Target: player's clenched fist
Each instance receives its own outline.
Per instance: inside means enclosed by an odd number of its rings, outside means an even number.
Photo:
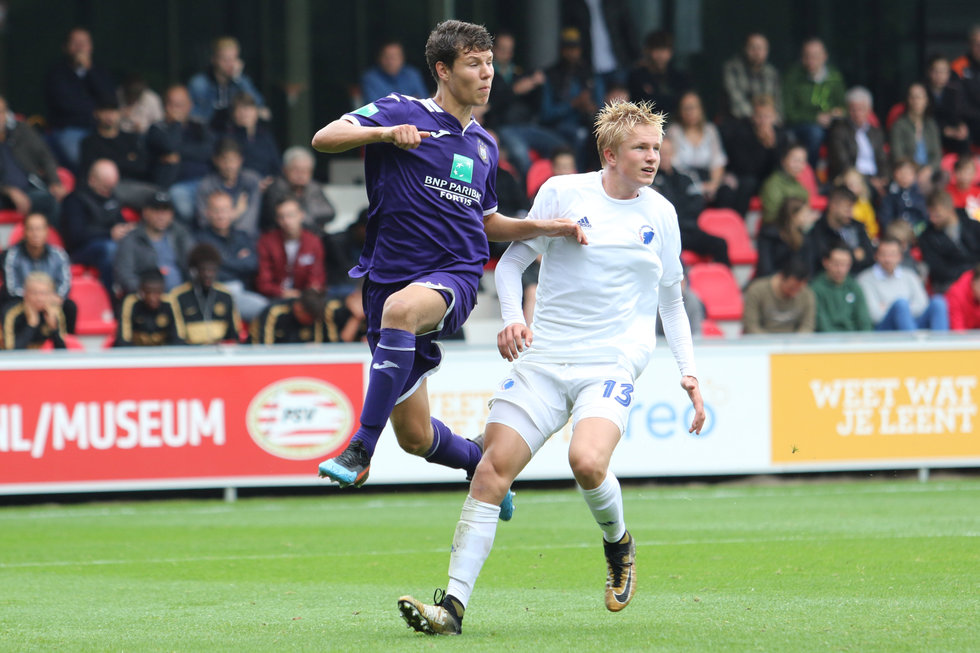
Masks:
[[[403,124],[386,128],[383,134],[382,140],[393,144],[402,149],[416,149],[421,143],[422,139],[429,137],[430,133],[427,131],[420,131],[413,125],[407,124]]]

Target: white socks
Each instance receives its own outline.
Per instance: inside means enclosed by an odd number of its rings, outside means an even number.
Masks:
[[[495,535],[500,510],[499,506],[479,501],[468,495],[463,506],[453,539],[449,567],[449,582],[446,589],[446,594],[457,598],[465,609],[472,592],[476,580],[490,552]]]
[[[621,489],[618,480],[611,472],[607,471],[606,476],[602,483],[594,489],[588,490],[578,486],[584,498],[603,534],[604,540],[608,542],[618,542],[624,535],[626,530]]]

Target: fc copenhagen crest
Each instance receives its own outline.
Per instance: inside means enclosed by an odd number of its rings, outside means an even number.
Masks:
[[[345,446],[354,425],[354,412],[350,402],[344,393],[332,385],[319,379],[296,377],[275,382],[259,391],[247,407],[246,426],[249,434],[258,446],[277,457],[293,460],[302,460],[325,457]]]

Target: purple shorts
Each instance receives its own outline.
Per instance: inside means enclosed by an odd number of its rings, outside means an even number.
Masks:
[[[446,301],[447,309],[442,321],[433,331],[416,336],[415,358],[412,370],[397,401],[402,401],[413,393],[422,380],[437,370],[442,360],[442,350],[437,341],[456,332],[461,328],[475,306],[480,276],[469,273],[433,272],[409,281],[386,284],[377,283],[365,278],[362,291],[364,312],[368,322],[367,339],[373,355],[379,341],[383,308],[388,297],[409,285],[421,285],[438,290]]]

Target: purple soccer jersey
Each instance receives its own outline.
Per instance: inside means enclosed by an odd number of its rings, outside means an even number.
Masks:
[[[345,119],[363,126],[391,126],[410,124],[431,133],[417,149],[404,150],[387,143],[377,143],[366,146],[365,174],[370,204],[366,240],[359,263],[349,272],[353,278],[366,276],[374,282],[386,284],[411,280],[431,272],[468,272],[480,276],[489,257],[489,246],[483,227],[483,217],[497,211],[495,184],[498,156],[496,141],[473,119],[464,128],[455,117],[445,112],[431,99],[421,100],[398,94],[392,94],[345,115]]]

